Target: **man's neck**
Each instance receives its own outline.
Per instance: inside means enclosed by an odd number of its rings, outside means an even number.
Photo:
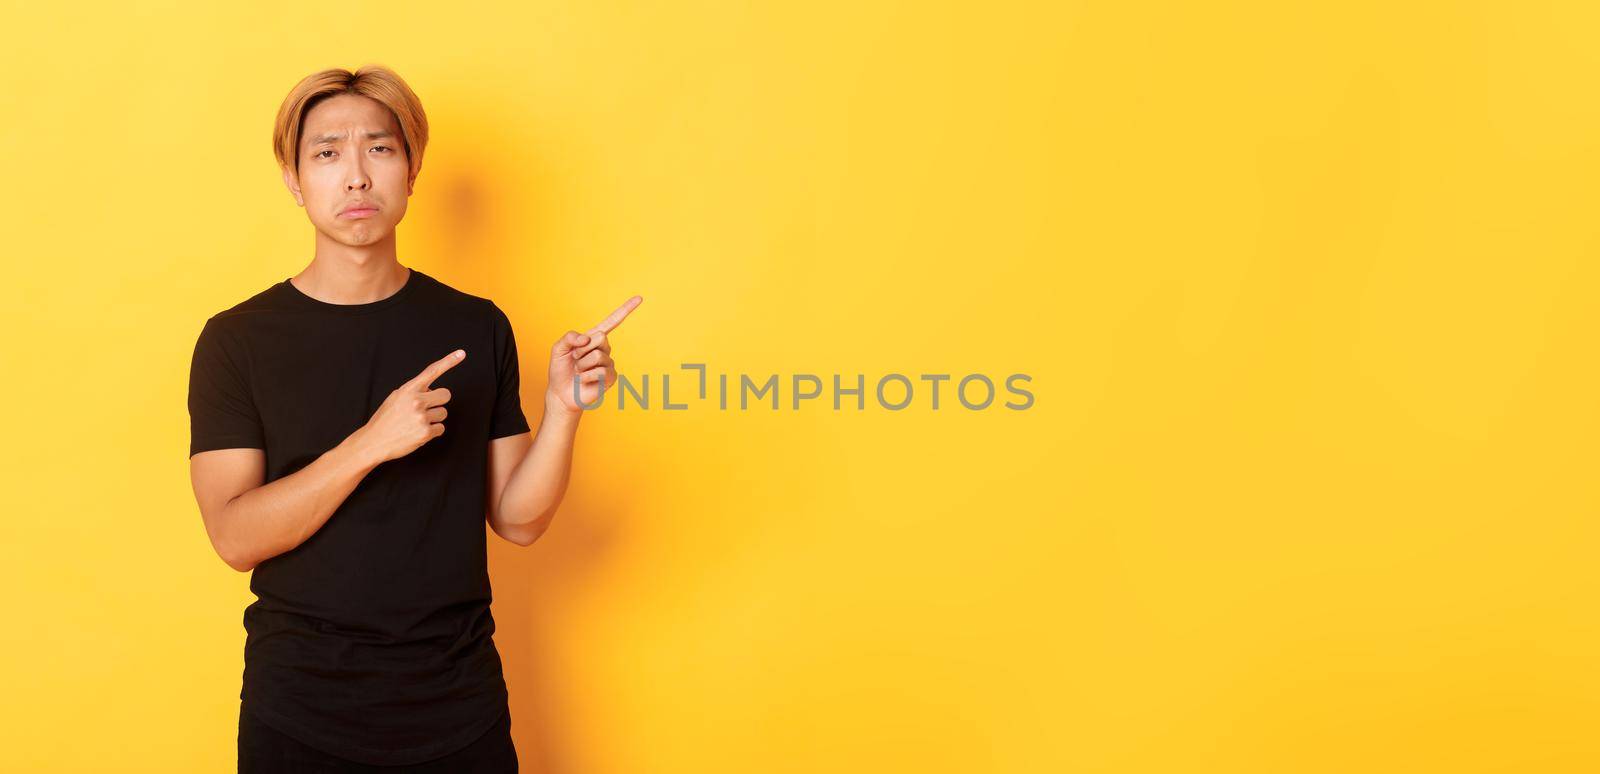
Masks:
[[[316,254],[311,263],[291,280],[296,289],[317,300],[335,304],[358,304],[374,302],[391,296],[406,284],[411,270],[399,264],[396,255],[393,231],[382,241],[371,245],[351,246],[327,240],[319,234]]]

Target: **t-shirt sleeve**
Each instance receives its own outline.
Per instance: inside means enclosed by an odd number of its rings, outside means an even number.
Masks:
[[[497,306],[493,306],[494,341],[498,387],[491,422],[490,439],[531,431],[520,402],[520,381],[518,353],[511,324],[507,316]]]
[[[199,336],[193,353],[189,378],[188,407],[191,425],[190,457],[202,451],[229,448],[265,448],[262,424],[252,397],[245,371],[241,366],[245,359],[236,342],[214,317],[207,321]]]

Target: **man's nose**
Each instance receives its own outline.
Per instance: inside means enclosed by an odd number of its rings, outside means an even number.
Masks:
[[[364,163],[358,158],[352,165],[347,178],[347,190],[364,190],[368,188],[370,184],[369,177],[365,174]]]

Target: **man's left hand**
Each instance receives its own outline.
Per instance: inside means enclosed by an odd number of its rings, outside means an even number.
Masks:
[[[642,302],[642,297],[637,295],[630,298],[598,324],[584,333],[570,330],[553,345],[546,399],[547,406],[558,407],[574,415],[581,413],[584,404],[594,407],[602,388],[610,388],[617,380],[609,333],[622,323],[628,314]],[[577,397],[574,396],[574,379],[578,382]]]

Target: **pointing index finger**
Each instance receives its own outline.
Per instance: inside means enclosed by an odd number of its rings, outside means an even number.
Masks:
[[[430,388],[433,381],[464,359],[465,351],[459,349],[430,364],[411,381],[416,385],[425,388]]]
[[[609,333],[619,325],[633,309],[642,303],[642,296],[635,295],[616,309],[601,322],[589,330],[589,334],[598,333]]]

